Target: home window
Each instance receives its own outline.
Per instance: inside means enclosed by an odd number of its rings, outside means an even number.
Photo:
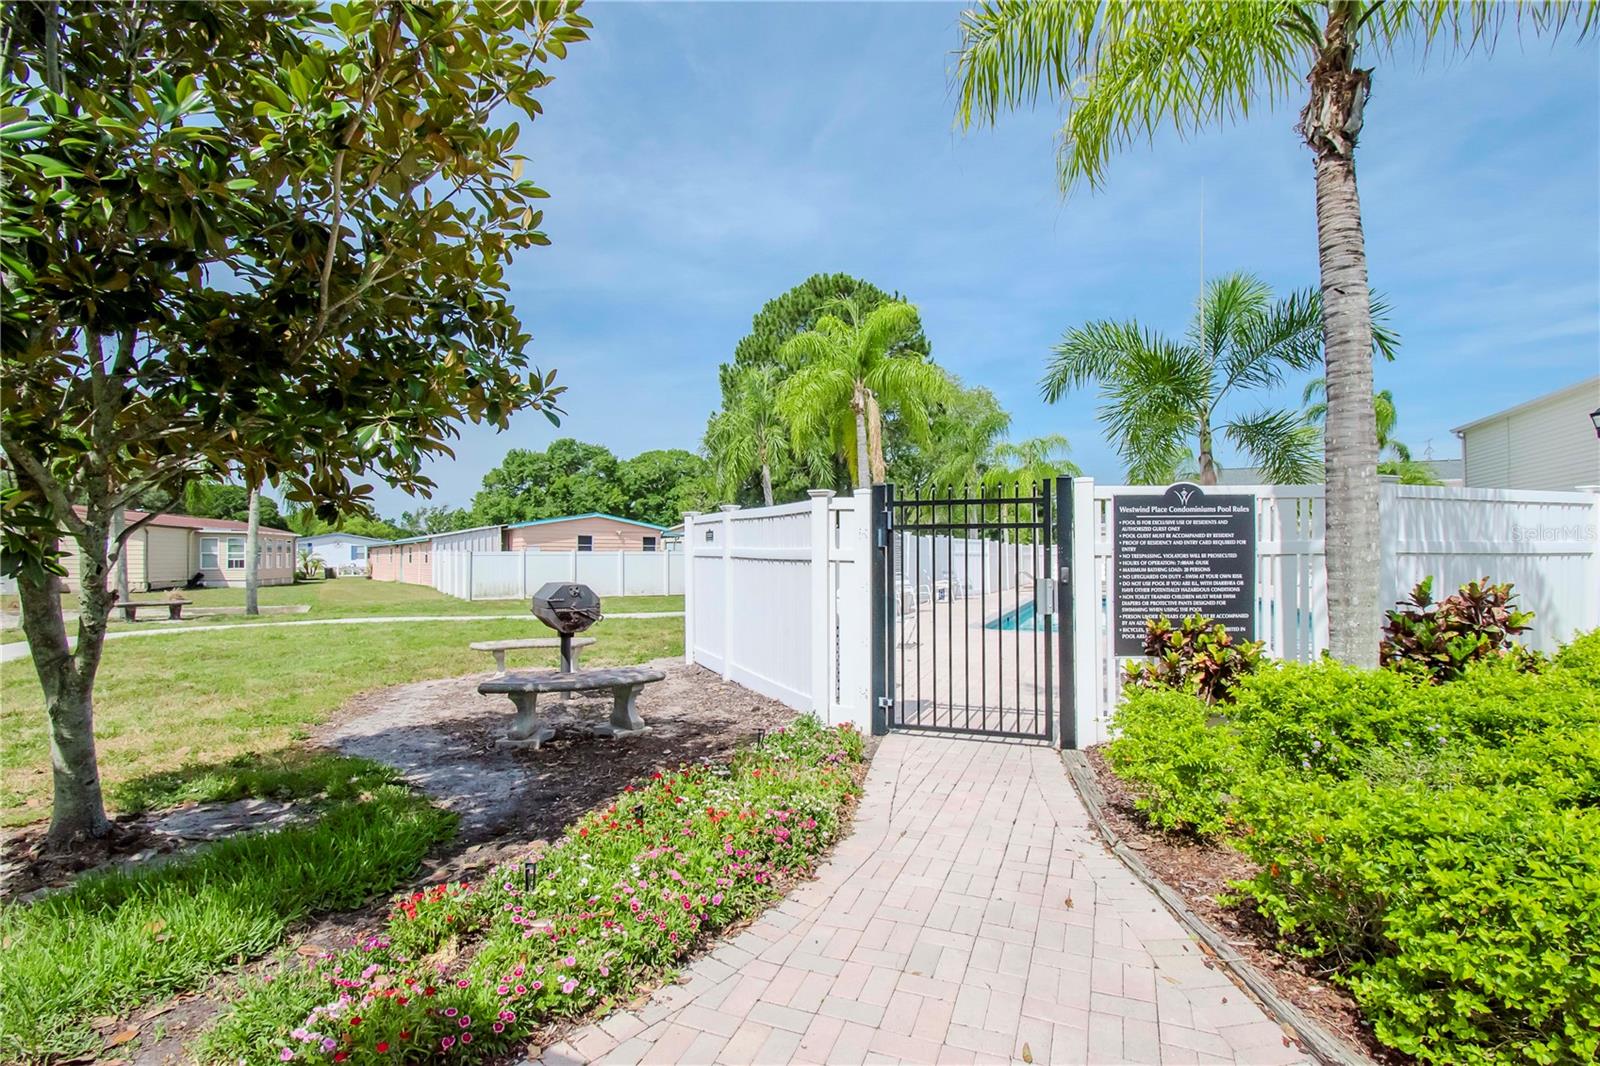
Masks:
[[[581,552],[593,552],[593,535],[579,535],[577,538],[577,550]]]
[[[227,542],[227,570],[241,570],[246,568],[245,543],[245,537],[228,537]]]
[[[654,536],[644,536],[642,542],[642,550],[646,552],[655,552],[657,549],[657,538]]]
[[[352,545],[350,549],[350,557],[353,562],[364,562],[367,558],[367,547],[363,545]]]
[[[220,569],[219,556],[219,542],[217,537],[205,537],[201,539],[200,566],[202,570],[213,570]]]

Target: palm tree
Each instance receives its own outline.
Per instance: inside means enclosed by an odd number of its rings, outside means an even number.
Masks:
[[[712,464],[719,495],[732,501],[753,477],[759,477],[763,501],[768,507],[774,504],[774,468],[783,469],[798,461],[817,482],[831,476],[830,457],[814,448],[803,450],[794,448],[789,428],[779,413],[777,404],[779,368],[772,365],[752,365],[737,369],[731,376],[727,406],[712,416],[705,435],[705,448]]]
[[[902,457],[897,464],[896,480],[906,473],[908,483],[939,489],[960,489],[978,483],[997,462],[996,453],[1009,428],[1011,419],[990,390],[983,388],[963,388],[952,379],[954,394],[933,416],[928,449],[916,449],[918,456],[927,456],[921,470],[907,471],[902,467],[914,465]]]
[[[984,479],[986,486],[1021,491],[1032,489],[1048,479],[1079,476],[1082,470],[1066,456],[1071,452],[1068,438],[1060,434],[1049,434],[1014,442],[1002,442],[993,449],[994,462]]]
[[[1420,485],[1442,485],[1428,464],[1414,459],[1407,445],[1394,436],[1397,419],[1397,411],[1392,392],[1384,389],[1373,395],[1376,435],[1379,451],[1378,474],[1398,477],[1403,484]],[[1306,406],[1303,417],[1308,424],[1320,426],[1326,421],[1325,379],[1317,378],[1309,382],[1305,388],[1302,401]]]
[[[1356,66],[1358,52],[1382,55],[1409,41],[1461,50],[1492,46],[1509,13],[1551,35],[1570,27],[1583,37],[1596,25],[1597,6],[1565,2],[1428,4],[1374,0],[1173,0],[1169,2],[1101,3],[1096,0],[992,0],[962,15],[958,108],[963,123],[993,119],[1000,109],[1033,104],[1042,93],[1060,98],[1067,114],[1060,136],[1059,167],[1063,190],[1082,179],[1101,185],[1112,153],[1170,123],[1185,132],[1235,121],[1263,103],[1271,105],[1309,88],[1297,130],[1314,155],[1329,410],[1325,449],[1327,480],[1326,549],[1331,652],[1345,662],[1376,666],[1379,618],[1379,555],[1377,445],[1372,410],[1372,320],[1354,157],[1374,71]]]
[[[916,331],[919,317],[911,304],[897,301],[881,304],[864,314],[852,298],[832,302],[830,312],[821,316],[813,329],[790,338],[779,351],[790,374],[778,390],[778,411],[789,423],[795,448],[803,449],[822,439],[849,465],[852,482],[859,490],[884,480],[883,420],[885,408],[892,409],[912,440],[927,441],[931,411],[954,393],[949,377],[937,365],[915,356],[890,354],[896,344]]]
[[[1049,403],[1092,380],[1098,381],[1104,403],[1099,415],[1125,462],[1130,482],[1163,483],[1177,479],[1193,463],[1200,484],[1216,484],[1219,470],[1215,455],[1215,435],[1220,432],[1261,466],[1271,482],[1289,484],[1315,481],[1317,432],[1289,410],[1267,410],[1228,417],[1218,409],[1236,393],[1279,386],[1286,374],[1316,367],[1320,357],[1320,318],[1317,297],[1303,292],[1275,302],[1267,285],[1248,274],[1231,274],[1211,281],[1184,341],[1166,338],[1133,322],[1098,321],[1068,330],[1054,351],[1040,388]]]

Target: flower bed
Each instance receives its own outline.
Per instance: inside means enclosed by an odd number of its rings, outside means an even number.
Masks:
[[[627,789],[610,805],[583,817],[534,864],[502,866],[483,882],[433,886],[397,900],[382,933],[308,967],[250,985],[206,1040],[202,1054],[216,1060],[320,1062],[475,1061],[508,1051],[548,1022],[606,1009],[659,982],[685,956],[715,932],[759,911],[780,894],[779,884],[807,873],[837,834],[863,759],[863,738],[850,728],[827,729],[808,717],[726,764],[683,767]]]
[[[1326,663],[1276,666],[1242,681],[1232,707],[1211,707],[1192,696],[1167,691],[1131,692],[1118,715],[1121,737],[1106,748],[1107,762],[1138,796],[1138,806],[1154,826],[1235,847],[1254,862],[1255,873],[1237,882],[1230,902],[1251,908],[1271,925],[1284,949],[1318,960],[1354,998],[1384,1044],[1429,1063],[1545,1063],[1594,1060],[1600,1043],[1600,823],[1600,633],[1571,644],[1537,673],[1521,673],[1510,660],[1477,664],[1442,685]]]

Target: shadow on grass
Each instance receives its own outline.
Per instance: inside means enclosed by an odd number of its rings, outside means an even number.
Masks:
[[[203,763],[188,763],[176,769],[144,774],[111,786],[110,799],[119,810],[135,815],[189,803],[220,803],[255,798],[285,801],[312,799],[334,802],[355,799],[379,786],[397,781],[398,774],[392,769],[374,761],[312,749],[284,748],[267,753],[245,752],[225,760]]]

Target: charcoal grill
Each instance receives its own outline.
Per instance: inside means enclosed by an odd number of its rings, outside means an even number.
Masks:
[[[561,644],[560,654],[563,672],[570,673],[575,671],[571,638],[603,619],[600,597],[589,587],[578,583],[551,582],[544,585],[533,595],[530,609],[532,614],[558,634]]]

